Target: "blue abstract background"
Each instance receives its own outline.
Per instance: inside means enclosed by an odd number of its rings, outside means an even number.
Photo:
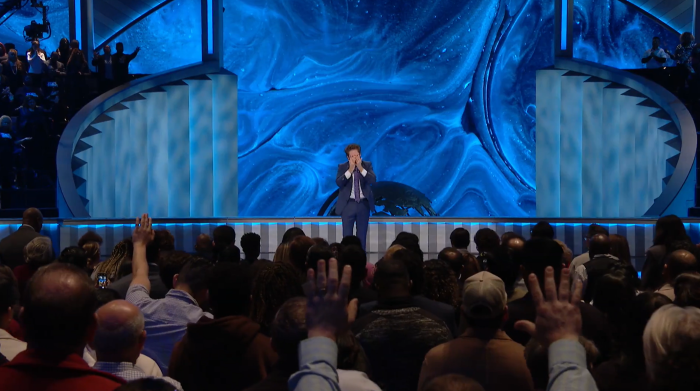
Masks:
[[[363,159],[372,161],[380,181],[396,181],[425,193],[440,216],[535,216],[535,70],[552,65],[553,0],[224,0],[225,67],[239,76],[239,212],[241,216],[292,216],[315,215],[334,190],[337,164],[345,160],[343,149],[349,142],[361,143]],[[639,55],[648,48],[652,36],[659,35],[667,48],[674,48],[678,37],[618,0],[575,0],[574,56],[621,68],[640,67]],[[124,42],[127,53],[141,45],[141,52],[131,65],[131,73],[155,73],[200,61],[201,47],[199,13],[199,0],[177,0],[149,16],[114,40]],[[44,46],[51,49],[68,33],[66,0],[48,0],[54,35]],[[32,9],[19,12],[0,27],[0,39],[17,41],[22,27],[38,17]]]

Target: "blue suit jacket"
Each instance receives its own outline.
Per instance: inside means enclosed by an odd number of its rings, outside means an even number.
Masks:
[[[349,168],[349,162],[344,162],[346,163],[339,164],[336,178],[336,182],[339,188],[340,188],[337,202],[335,207],[335,211],[339,216],[349,201],[353,183],[353,177],[346,178],[345,175]],[[375,207],[373,194],[370,185],[376,183],[376,176],[373,170],[371,162],[367,161],[362,161],[362,166],[367,172],[366,176],[360,175],[360,184],[364,197],[368,200],[371,212],[375,212]]]

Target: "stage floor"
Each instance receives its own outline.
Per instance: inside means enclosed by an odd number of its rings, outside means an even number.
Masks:
[[[342,238],[342,226],[339,218],[311,217],[294,218],[243,218],[199,219],[155,219],[155,229],[168,229],[175,237],[176,249],[193,253],[196,237],[202,233],[210,234],[217,226],[225,224],[233,226],[237,235],[236,245],[245,232],[255,232],[262,236],[261,253],[271,258],[285,231],[294,226],[303,229],[307,236],[324,238],[330,242],[339,242]],[[426,255],[426,259],[433,258],[442,249],[449,246],[449,235],[455,228],[462,227],[470,231],[473,236],[480,228],[491,228],[500,235],[511,230],[529,239],[531,227],[543,219],[485,218],[427,218],[371,218],[369,227],[367,252],[372,263],[377,261],[399,232],[406,231],[419,235],[421,247]],[[565,242],[576,256],[584,251],[584,237],[588,225],[595,222],[607,228],[611,234],[620,234],[628,238],[632,257],[639,261],[653,242],[655,219],[547,219],[555,228],[557,238]],[[79,238],[87,231],[95,231],[103,237],[102,256],[107,257],[115,244],[131,235],[134,220],[61,219],[45,221],[44,234],[51,237],[57,250],[76,244]],[[684,219],[688,232],[696,243],[700,241],[700,219]],[[0,220],[0,239],[20,227],[20,220]],[[473,242],[469,251],[476,252]]]

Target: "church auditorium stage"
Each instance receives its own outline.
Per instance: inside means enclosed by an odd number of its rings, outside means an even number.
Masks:
[[[262,237],[261,248],[262,256],[271,258],[285,231],[292,227],[301,227],[308,236],[326,238],[330,243],[342,240],[342,226],[339,218],[312,217],[306,218],[156,219],[154,229],[168,229],[175,237],[175,249],[193,252],[195,239],[201,233],[210,234],[216,226],[226,224],[235,227],[238,246],[241,235],[248,232],[256,232]],[[528,239],[530,230],[540,219],[477,218],[449,218],[433,217],[428,218],[372,218],[369,225],[368,250],[370,261],[376,262],[398,233],[403,231],[412,232],[419,236],[421,246],[427,258],[435,256],[443,248],[449,246],[449,235],[455,228],[462,227],[470,231],[472,237],[480,228],[491,228],[499,234],[512,230]],[[632,257],[638,262],[643,259],[645,251],[653,243],[655,219],[549,219],[555,228],[557,238],[564,241],[575,254],[584,252],[584,236],[588,225],[595,222],[607,228],[611,234],[620,234],[628,238]],[[134,220],[67,219],[63,220],[45,220],[44,234],[52,238],[56,251],[75,244],[86,231],[95,231],[103,237],[102,258],[108,257],[114,245],[123,239],[131,236]],[[694,242],[700,242],[700,219],[685,219],[687,229]],[[21,226],[17,220],[0,220],[0,238],[5,237]],[[472,240],[470,251],[477,252]]]

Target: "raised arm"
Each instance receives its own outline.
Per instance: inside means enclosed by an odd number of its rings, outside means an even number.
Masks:
[[[143,285],[150,293],[150,282],[148,276],[149,269],[146,257],[146,247],[153,239],[155,234],[152,228],[152,221],[148,214],[143,214],[141,218],[136,218],[136,225],[132,235],[133,247],[134,245],[132,264],[132,280],[129,286],[138,285]]]

